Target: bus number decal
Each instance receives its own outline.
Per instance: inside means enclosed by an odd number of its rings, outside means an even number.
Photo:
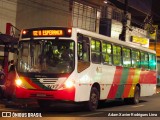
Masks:
[[[50,89],[54,89],[55,86],[53,85],[44,85]]]

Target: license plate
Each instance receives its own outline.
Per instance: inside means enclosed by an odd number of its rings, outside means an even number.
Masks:
[[[47,95],[45,94],[37,94],[38,97],[45,97]]]

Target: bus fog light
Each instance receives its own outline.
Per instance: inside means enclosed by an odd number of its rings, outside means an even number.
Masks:
[[[18,79],[15,81],[17,86],[21,86],[22,84],[22,80],[20,79]]]

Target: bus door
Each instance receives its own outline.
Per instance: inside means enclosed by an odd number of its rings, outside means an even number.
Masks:
[[[77,50],[78,64],[77,69],[78,73],[80,73],[86,69],[90,66],[90,56],[89,58],[90,54],[90,51],[89,38],[84,36],[80,34],[78,34],[78,39]]]

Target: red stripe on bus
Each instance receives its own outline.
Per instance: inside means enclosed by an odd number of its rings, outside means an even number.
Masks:
[[[110,99],[114,99],[116,95],[118,88],[118,87],[120,83],[121,78],[123,69],[123,67],[117,66],[116,69],[114,76],[113,82],[108,95],[107,98]]]
[[[130,90],[132,87],[133,80],[135,73],[135,68],[131,68],[129,71],[129,73],[127,81],[125,86],[123,95],[121,96],[124,98],[128,97]]]
[[[145,71],[141,71],[140,78],[140,84],[156,84],[157,82],[156,75],[156,71],[149,71],[143,70]]]

